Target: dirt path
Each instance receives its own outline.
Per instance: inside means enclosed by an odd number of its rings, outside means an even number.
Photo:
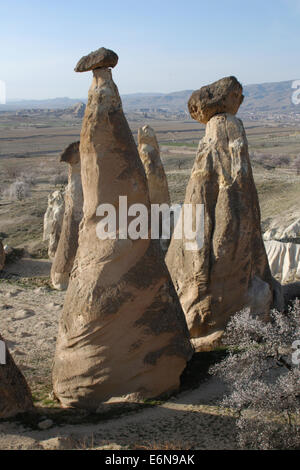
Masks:
[[[48,259],[36,259],[24,257],[23,258],[13,263],[11,263],[5,267],[5,272],[9,274],[16,275],[21,278],[34,277],[47,277],[50,275],[51,263]]]
[[[68,448],[107,448],[116,449],[155,448],[160,449],[165,447],[183,449],[236,449],[234,420],[229,413],[222,412],[216,403],[223,395],[223,386],[217,379],[212,378],[195,390],[183,393],[176,398],[161,405],[95,424],[86,424],[57,426],[45,431],[32,431],[14,423],[1,423],[0,428],[0,449],[35,448],[49,448],[53,449]]]

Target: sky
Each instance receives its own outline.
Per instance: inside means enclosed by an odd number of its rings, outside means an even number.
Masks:
[[[119,62],[112,74],[121,94],[144,92],[170,92],[197,88],[228,75],[234,75],[244,84],[300,79],[300,0],[104,0],[0,0],[0,80],[5,81],[8,100],[27,99],[43,99],[59,97],[86,98],[93,73],[74,73],[74,67],[79,59],[91,51],[103,46],[114,50],[119,56]]]

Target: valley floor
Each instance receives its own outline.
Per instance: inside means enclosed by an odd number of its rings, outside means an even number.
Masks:
[[[0,449],[63,449],[67,448],[88,449],[139,449],[143,448],[156,449],[168,448],[173,449],[236,449],[235,434],[235,420],[231,412],[218,406],[218,402],[224,394],[224,387],[217,379],[207,376],[197,384],[188,389],[184,386],[180,393],[164,402],[151,402],[132,404],[103,405],[96,415],[88,415],[80,411],[61,409],[51,394],[51,369],[55,346],[59,315],[62,308],[64,293],[55,291],[46,286],[50,270],[50,262],[46,260],[33,260],[29,258],[23,258],[7,267],[1,274],[0,285],[0,312],[1,332],[6,340],[16,362],[26,377],[32,391],[36,408],[35,413],[6,421],[0,421]],[[40,430],[38,425],[46,420],[51,420],[49,429]],[[202,368],[195,363],[192,375],[203,375]]]

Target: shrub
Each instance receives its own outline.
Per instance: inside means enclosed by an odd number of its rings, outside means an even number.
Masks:
[[[5,196],[9,198],[9,199],[13,201],[20,200],[18,201],[23,200],[30,196],[30,188],[29,184],[21,180],[17,180],[8,187],[5,192]]]
[[[59,174],[61,175],[55,175],[57,176],[53,177],[53,184],[56,186],[62,185],[66,185],[68,182],[68,176],[64,174]]]
[[[300,339],[300,304],[297,300],[291,309],[284,314],[272,310],[270,322],[266,323],[259,318],[251,316],[248,310],[243,311],[233,317],[226,330],[224,337],[224,341],[228,346],[230,353],[222,362],[211,368],[210,372],[222,378],[227,386],[228,394],[222,402],[223,406],[234,408],[237,412],[238,417],[237,422],[239,444],[242,448],[267,449],[300,449],[300,370],[299,365],[293,363],[293,344]]]
[[[264,154],[256,152],[253,152],[250,156],[251,159],[255,162],[261,164],[264,168],[269,169],[280,168],[289,167],[291,163],[291,158],[287,155],[282,155]]]

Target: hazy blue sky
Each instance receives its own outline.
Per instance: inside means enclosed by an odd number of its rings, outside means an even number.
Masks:
[[[73,69],[79,59],[94,49],[104,46],[115,50],[119,56],[119,63],[114,72],[114,77],[121,93],[148,92],[168,92],[186,89],[194,89],[229,74],[234,74],[245,84],[296,79],[300,78],[300,0],[155,0],[149,1],[133,0],[0,0],[0,51],[1,55],[0,70],[0,80],[6,81],[8,99],[51,98],[65,96],[81,98],[86,96],[92,73],[76,74]]]

